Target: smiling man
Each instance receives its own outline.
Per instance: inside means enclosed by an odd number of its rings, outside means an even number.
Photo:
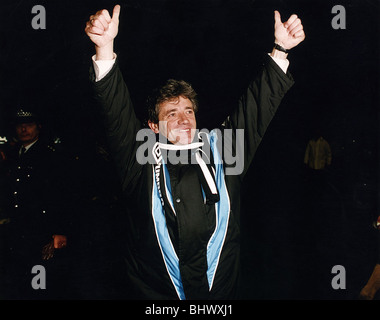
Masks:
[[[184,145],[192,142],[194,138],[196,127],[196,119],[195,114],[197,109],[196,94],[190,85],[184,81],[179,81],[170,79],[160,90],[161,95],[162,96],[155,101],[151,98],[151,103],[149,111],[150,118],[147,123],[155,134],[161,133],[169,141],[174,144],[180,144]]]
[[[118,65],[118,58],[113,51],[113,44],[118,31],[120,8],[117,4],[114,8],[112,18],[107,10],[102,10],[91,16],[84,30],[95,45],[96,54],[92,57],[94,70],[91,76],[96,96],[102,108],[107,132],[109,146],[113,155],[126,201],[126,213],[128,221],[126,236],[128,243],[125,261],[130,282],[131,298],[138,299],[230,299],[237,298],[240,263],[240,193],[241,183],[266,130],[285,94],[293,84],[293,79],[287,71],[289,63],[287,59],[288,51],[298,45],[305,37],[301,20],[293,14],[286,22],[282,22],[279,12],[275,11],[274,44],[272,52],[267,56],[262,69],[249,85],[245,94],[241,96],[234,110],[218,130],[197,132],[196,114],[198,107],[196,94],[191,85],[182,80],[170,80],[153,92],[148,101],[148,124],[155,142],[149,150],[154,161],[141,163],[137,158],[138,149],[144,142],[136,138],[143,126],[136,116],[128,90]],[[228,174],[228,162],[218,146],[226,137],[225,130],[244,131],[243,152],[238,155],[245,166],[238,175]],[[193,161],[174,163],[163,151],[184,152]],[[240,150],[233,140],[229,151]]]

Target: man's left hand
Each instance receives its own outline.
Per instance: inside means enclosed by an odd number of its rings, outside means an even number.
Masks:
[[[300,43],[305,39],[305,35],[301,21],[298,16],[294,14],[290,16],[290,17],[284,24],[281,20],[281,16],[279,12],[275,10],[275,24],[274,28],[275,42],[284,48],[288,50],[292,49]]]

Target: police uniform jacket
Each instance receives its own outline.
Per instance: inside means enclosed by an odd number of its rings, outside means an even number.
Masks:
[[[8,245],[10,250],[15,254],[26,257],[31,256],[41,257],[42,247],[52,240],[52,235],[57,234],[65,235],[67,231],[66,227],[65,212],[65,203],[60,186],[66,185],[63,179],[63,169],[59,158],[54,149],[40,139],[27,150],[23,155],[19,156],[20,146],[15,147],[6,166],[7,192],[7,200],[6,211],[10,220],[7,226],[9,230],[8,235]]]

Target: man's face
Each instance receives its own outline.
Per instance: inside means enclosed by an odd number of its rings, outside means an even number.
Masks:
[[[16,132],[18,140],[24,145],[27,145],[33,142],[38,139],[40,128],[35,122],[28,122],[30,123],[25,123],[17,124],[16,127]]]
[[[196,126],[196,120],[192,102],[188,99],[181,96],[174,100],[165,102],[160,105],[158,118],[160,123],[156,124],[149,121],[150,128],[156,133],[160,133],[166,137],[171,143],[184,145],[192,142],[195,134]]]

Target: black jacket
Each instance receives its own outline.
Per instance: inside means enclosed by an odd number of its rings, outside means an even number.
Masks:
[[[62,190],[65,184],[63,163],[54,148],[40,139],[20,158],[18,153],[21,146],[16,145],[11,151],[3,169],[4,176],[2,210],[5,217],[11,220],[3,229],[7,229],[7,244],[12,251],[20,255],[40,257],[43,246],[50,242],[54,234],[67,235],[68,214],[66,206],[68,202]]]
[[[249,86],[245,94],[239,99],[237,107],[223,124],[222,129],[244,129],[244,167],[241,175],[226,175],[224,179],[227,188],[229,207],[227,227],[211,288],[207,278],[208,264],[207,260],[208,242],[214,231],[217,221],[215,206],[204,204],[199,178],[193,165],[167,165],[169,175],[174,208],[177,216],[170,215],[165,209],[166,226],[179,261],[178,266],[185,299],[230,299],[236,297],[239,272],[240,247],[239,240],[240,189],[242,180],[252,160],[258,146],[284,95],[293,83],[291,76],[285,74],[272,59],[268,57],[259,75]],[[136,159],[136,152],[143,142],[136,140],[136,134],[142,127],[141,122],[136,117],[127,87],[116,62],[112,70],[98,83],[93,80],[96,96],[102,106],[108,138],[109,146],[112,152],[126,199],[128,219],[128,229],[126,235],[128,242],[126,259],[129,277],[134,290],[134,297],[138,299],[178,299],[179,295],[172,278],[169,274],[170,265],[164,262],[164,253],[158,240],[156,225],[152,217],[154,174],[153,164],[140,165]]]

